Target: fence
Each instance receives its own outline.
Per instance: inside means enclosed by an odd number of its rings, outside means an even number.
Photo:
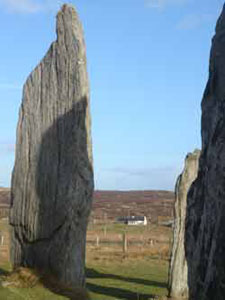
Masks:
[[[170,239],[155,239],[149,238],[145,236],[138,236],[130,235],[125,232],[119,234],[107,234],[106,236],[103,234],[87,234],[87,249],[92,251],[92,250],[108,252],[122,253],[127,254],[142,253],[148,255],[152,257],[156,257],[162,259],[169,259],[171,244]]]
[[[8,228],[6,229],[2,229],[0,232],[0,259],[3,260],[9,260],[9,254],[10,256],[9,250],[10,252],[10,246],[9,235]]]
[[[1,205],[0,208],[0,219],[5,218],[7,218],[9,215],[9,210],[10,210],[8,205]]]

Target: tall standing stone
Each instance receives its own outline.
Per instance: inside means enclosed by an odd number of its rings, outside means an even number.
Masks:
[[[188,281],[190,292],[190,299],[197,300],[225,300],[225,6],[216,25],[216,33],[212,41],[212,45],[210,61],[209,78],[202,102],[202,151],[200,159],[198,176],[191,188],[188,195],[188,203],[186,229],[186,252],[188,267]]]
[[[186,156],[184,169],[181,175],[178,177],[175,190],[175,205],[174,214],[175,220],[173,236],[173,245],[172,249],[170,265],[169,274],[169,296],[178,299],[187,299],[189,294],[188,290],[187,273],[187,264],[186,260],[184,247],[185,227],[186,211],[187,201],[187,195],[191,185],[196,178],[198,173],[198,166],[200,154],[200,150],[196,150],[192,153],[190,153]]]
[[[86,233],[87,221],[91,207],[93,187],[92,152],[90,129],[89,98],[89,87],[86,66],[86,53],[81,25],[74,7],[65,4],[57,15],[57,39],[51,46],[45,57],[30,75],[24,85],[22,102],[17,130],[16,157],[12,180],[12,198],[10,220],[12,228],[12,238],[11,257],[14,267],[22,266],[34,268],[55,275],[62,283],[83,286],[86,279],[84,273]]]

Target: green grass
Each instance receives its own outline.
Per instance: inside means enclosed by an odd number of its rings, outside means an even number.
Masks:
[[[95,225],[90,225],[88,230],[105,233],[105,229],[107,233],[121,233],[126,231],[126,232],[134,234],[142,234],[156,227],[153,225],[141,226],[143,225],[135,226],[130,226],[122,224],[118,224],[110,223],[106,225],[99,225],[101,224]]]
[[[0,299],[3,300],[55,300],[67,299],[64,297],[56,295],[48,290],[42,287],[44,286],[38,285],[32,288],[18,288],[10,286],[6,287],[2,287],[2,280],[3,282],[7,273],[11,271],[11,267],[9,263],[10,262],[0,262]]]
[[[150,256],[146,256],[133,258],[131,257],[123,258],[123,253],[105,252],[104,249],[99,252],[89,249],[87,253],[87,268],[86,272],[87,276],[87,288],[90,294],[91,300],[119,300],[123,299],[132,300],[145,300],[152,299],[153,296],[163,296],[167,295],[167,284],[168,262],[166,261],[153,260]],[[39,284],[31,288],[2,287],[1,283],[4,279],[5,274],[11,270],[9,262],[5,261],[0,261],[0,300],[57,300],[70,299],[70,298],[58,295],[55,294],[46,288]],[[109,231],[114,232],[120,232],[128,228],[125,226],[117,223],[116,226],[107,226]],[[132,232],[139,231],[139,234],[147,228],[141,227],[129,227]],[[8,225],[0,222],[0,230],[5,230]]]
[[[4,220],[4,221],[0,219],[0,230],[3,231],[9,230],[9,226],[7,220]]]
[[[138,261],[124,260],[124,262],[103,261],[99,261],[88,263],[87,268],[87,288],[89,291],[92,300],[109,300],[122,299],[145,300],[149,299],[155,295],[161,296],[165,296],[167,292],[166,284],[167,280],[167,263],[151,260],[144,260]],[[50,291],[40,285],[30,288],[0,287],[0,299],[9,300],[52,300],[68,299],[68,298],[54,294]],[[1,269],[9,270],[9,266],[5,264]]]
[[[167,293],[167,263],[157,261],[147,260],[130,260],[122,262],[117,262],[111,261],[98,263],[94,262],[88,264],[87,273],[87,286],[90,292],[91,299],[96,300],[128,299],[139,300],[146,300],[156,295],[159,296],[165,296]]]
[[[60,300],[67,299],[67,298],[60,296],[54,294],[47,290],[42,287],[26,288],[17,288],[13,287],[3,288],[0,287],[0,299],[9,300]]]

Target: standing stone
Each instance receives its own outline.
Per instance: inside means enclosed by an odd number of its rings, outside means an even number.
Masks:
[[[225,193],[225,6],[216,25],[216,33],[212,41],[212,45],[210,61],[209,78],[204,95],[202,103],[202,150],[200,159],[198,176],[191,188],[188,195],[188,202],[186,226],[186,251],[188,267],[188,280],[190,292],[190,299],[197,300],[225,300]]]
[[[44,58],[27,79],[23,91],[23,99],[20,111],[17,133],[16,156],[12,180],[12,192],[10,222],[12,229],[12,239],[11,258],[14,268],[21,266],[34,268],[52,274],[62,283],[83,286],[85,282],[84,266],[85,262],[85,250],[87,221],[91,207],[93,188],[92,149],[90,131],[89,96],[89,87],[86,66],[86,53],[81,24],[74,8],[68,5],[64,5],[57,15],[57,40],[52,45]]]
[[[181,299],[187,299],[188,297],[187,268],[187,264],[186,260],[184,247],[185,227],[186,211],[187,201],[187,195],[190,187],[194,180],[196,179],[198,171],[198,166],[200,154],[200,150],[196,150],[192,153],[190,153],[186,156],[184,169],[182,174],[178,178],[176,185],[175,192],[175,205],[174,214],[175,220],[173,236],[173,244],[170,264],[169,275],[169,296],[174,298]]]

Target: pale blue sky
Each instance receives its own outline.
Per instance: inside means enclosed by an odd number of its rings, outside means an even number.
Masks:
[[[174,189],[175,180],[182,168],[185,154],[200,146],[200,103],[208,75],[208,65],[210,45],[216,21],[223,4],[221,0],[70,0],[77,7],[85,32],[89,73],[91,88],[92,127],[96,189]],[[9,186],[14,157],[14,149],[18,111],[22,96],[22,86],[27,76],[42,58],[55,38],[55,19],[56,11],[63,2],[54,0],[0,0],[0,35],[1,39],[0,58],[0,156],[0,186]]]

